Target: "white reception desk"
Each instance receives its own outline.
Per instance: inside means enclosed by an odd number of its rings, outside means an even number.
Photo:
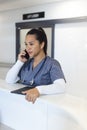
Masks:
[[[38,98],[34,104],[25,100],[25,96],[23,95],[9,93],[11,92],[10,91],[24,86],[20,84],[8,85],[4,80],[0,80],[0,123],[2,123],[14,129],[15,130],[87,130],[87,103],[84,99],[72,96],[67,94],[49,95],[42,96]]]

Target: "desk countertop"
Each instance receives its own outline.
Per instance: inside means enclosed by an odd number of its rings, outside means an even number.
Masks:
[[[83,98],[74,96],[67,94],[67,92],[64,94],[48,95],[44,95],[39,97],[37,100],[37,101],[41,101],[48,104],[53,106],[57,108],[59,108],[63,110],[70,115],[71,115],[71,117],[79,122],[81,126],[82,124],[83,128],[87,129],[87,101]],[[23,87],[25,85],[19,84],[8,84],[3,80],[0,79],[0,91],[3,91],[10,92],[11,90],[15,90],[14,89]]]

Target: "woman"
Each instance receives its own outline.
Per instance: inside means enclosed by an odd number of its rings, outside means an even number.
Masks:
[[[26,34],[25,41],[26,50],[30,58],[28,59],[25,57],[26,53],[25,51],[20,52],[19,56],[18,54],[18,59],[15,65],[11,68],[7,74],[6,79],[7,82],[10,83],[14,83],[19,82],[23,84],[28,85],[31,87],[35,87],[26,91],[23,91],[24,95],[25,94],[27,95],[25,96],[27,100],[32,102],[34,103],[37,98],[38,97],[43,94],[50,94],[63,93],[65,90],[65,80],[64,75],[62,71],[61,67],[58,61],[48,56],[47,55],[47,37],[43,29],[41,28],[37,28],[39,29],[32,29]]]

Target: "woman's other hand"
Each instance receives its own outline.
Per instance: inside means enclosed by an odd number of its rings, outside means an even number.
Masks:
[[[26,91],[21,92],[24,94],[26,94],[25,99],[26,97],[26,101],[27,100],[30,102],[34,103],[36,100],[40,95],[39,90],[38,92],[37,88],[32,88],[34,89],[30,89]]]

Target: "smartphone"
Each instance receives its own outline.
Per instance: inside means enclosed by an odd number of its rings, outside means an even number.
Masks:
[[[25,50],[27,49],[23,50],[27,53],[26,54],[21,56],[24,57],[27,59],[29,59],[29,55],[27,51]]]
[[[27,51],[26,52],[26,48],[25,51],[26,53],[24,57],[27,59],[29,59],[29,55]]]

